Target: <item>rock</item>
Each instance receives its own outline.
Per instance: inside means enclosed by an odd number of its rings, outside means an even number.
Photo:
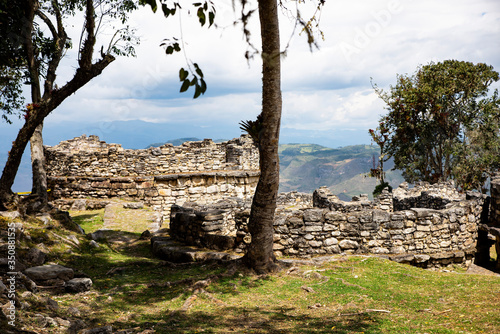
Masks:
[[[101,327],[90,329],[85,330],[80,333],[83,334],[112,334],[112,326],[103,326],[105,327]]]
[[[59,307],[58,302],[52,299],[47,297],[45,300],[46,306],[47,309],[51,311],[55,312],[59,310]]]
[[[69,328],[71,326],[71,322],[68,320],[63,319],[59,317],[57,317],[53,319],[57,322],[56,323],[61,327],[64,327]]]
[[[12,219],[20,218],[21,216],[21,214],[17,211],[0,211],[0,216],[3,217],[8,218],[14,220]]]
[[[91,289],[93,283],[91,279],[89,278],[73,278],[65,283],[65,289],[67,292],[71,292],[76,293],[88,291]]]
[[[96,231],[87,235],[91,239],[97,241],[106,241],[107,239],[106,234],[111,230],[105,229],[100,229]]]
[[[145,230],[144,233],[143,231],[140,237],[140,239],[150,239],[152,235],[150,231],[149,230]]]
[[[68,281],[73,278],[74,274],[73,269],[69,268],[59,265],[45,265],[39,266],[29,268],[25,270],[25,274],[30,278],[36,282],[41,282],[46,281],[52,279],[60,279],[64,281]]]
[[[359,248],[359,244],[355,241],[349,240],[350,239],[347,239],[340,241],[339,245],[341,249],[355,249]]]
[[[123,206],[124,208],[131,209],[143,209],[144,207],[144,203],[140,202],[130,202],[128,203],[124,203]]]
[[[416,254],[414,255],[415,259],[415,262],[418,263],[422,263],[427,261],[431,258],[430,257],[429,255],[421,254]]]
[[[44,264],[46,258],[46,254],[39,249],[37,248],[30,248],[26,256],[26,261],[31,264],[37,266],[43,265],[43,262]]]
[[[80,331],[86,327],[86,326],[85,322],[79,319],[75,319],[77,320],[72,320],[69,328],[68,329],[68,334],[76,334]]]
[[[93,248],[97,248],[101,247],[99,245],[95,240],[91,240],[89,243],[89,246]]]
[[[81,314],[79,309],[75,307],[69,307],[67,310],[68,314],[73,315],[71,316],[79,317]]]
[[[87,202],[85,199],[76,199],[71,206],[70,210],[77,211],[82,211],[86,210]]]

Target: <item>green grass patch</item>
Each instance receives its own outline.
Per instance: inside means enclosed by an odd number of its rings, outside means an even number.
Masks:
[[[99,210],[75,211],[70,212],[72,217],[74,221],[82,227],[86,233],[92,233],[102,228],[104,224],[104,208]]]

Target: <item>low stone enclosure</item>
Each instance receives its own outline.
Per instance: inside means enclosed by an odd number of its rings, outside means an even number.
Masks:
[[[308,257],[317,255],[346,253],[351,254],[375,254],[388,257],[393,260],[427,268],[432,268],[455,264],[468,267],[478,255],[476,262],[484,261],[481,257],[491,245],[491,237],[478,245],[478,235],[488,233],[487,216],[489,210],[484,211],[486,197],[479,194],[461,194],[456,191],[452,183],[433,185],[422,183],[410,189],[404,183],[391,194],[386,191],[372,203],[366,196],[354,197],[352,202],[341,201],[325,187],[316,190],[312,196],[298,193],[281,194],[274,224],[274,251],[277,256]],[[205,248],[243,252],[252,239],[247,228],[250,203],[242,200],[226,200],[212,205],[198,205],[194,203],[184,206],[172,206],[170,222],[170,235],[177,240],[187,244]],[[499,200],[496,196],[496,204],[492,206],[492,216],[498,215]],[[499,191],[500,182],[494,188]]]

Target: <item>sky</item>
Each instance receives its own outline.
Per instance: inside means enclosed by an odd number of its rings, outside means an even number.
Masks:
[[[280,23],[283,49],[290,43],[282,60],[282,82],[283,102],[281,143],[315,143],[330,147],[370,143],[368,129],[376,127],[380,116],[386,113],[383,103],[373,91],[372,82],[384,90],[395,84],[396,74],[413,74],[419,65],[451,59],[487,63],[500,72],[500,2],[496,0],[420,0],[327,0],[318,22],[324,38],[317,34],[319,49],[310,50],[304,35],[294,30],[294,22],[286,11],[281,12]],[[248,48],[240,25],[232,25],[239,15],[233,11],[231,0],[216,1],[216,28],[200,28],[196,20],[185,12],[167,20],[159,12],[154,15],[148,6],[133,14],[127,24],[136,28],[140,41],[135,58],[118,57],[102,74],[70,97],[45,120],[46,127],[52,131],[49,144],[85,134],[95,134],[106,140],[121,141],[113,121],[140,121],[163,124],[165,131],[157,131],[157,142],[180,137],[221,138],[231,139],[240,135],[239,121],[255,119],[260,112],[261,88],[261,62],[258,56],[248,62],[244,56]],[[193,101],[193,90],[180,94],[179,69],[189,61],[196,62],[203,71],[209,88],[205,95]],[[74,49],[68,53],[56,82],[60,86],[70,79],[76,66]],[[167,56],[160,46],[163,39],[183,36],[185,52]],[[253,45],[259,46],[259,20],[255,14],[250,24]],[[309,17],[314,11],[314,0],[298,5],[303,17]],[[69,33],[77,35],[82,21],[75,17],[67,27]],[[99,35],[98,43],[106,45],[111,34],[109,29]],[[11,126],[0,122],[0,132],[21,127],[20,121]],[[296,2],[289,2],[290,10],[295,10]],[[129,122],[131,133],[135,131],[133,123]]]

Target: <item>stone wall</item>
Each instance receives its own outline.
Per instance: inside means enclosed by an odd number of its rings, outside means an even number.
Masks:
[[[380,254],[401,262],[406,262],[425,267],[435,267],[455,263],[466,265],[470,264],[476,251],[476,242],[483,201],[481,196],[468,199],[455,191],[449,196],[460,201],[450,201],[443,209],[413,208],[408,210],[392,211],[387,199],[393,196],[386,191],[380,199],[371,203],[362,195],[352,202],[341,202],[324,187],[314,192],[313,201],[300,201],[300,206],[280,205],[277,211],[274,226],[274,249],[277,256],[307,257],[324,254],[351,253]],[[177,235],[177,239],[188,243],[209,247],[211,243],[219,241],[222,243],[211,247],[218,249],[230,249],[240,252],[244,252],[251,239],[247,226],[249,211],[248,207],[235,210],[230,219],[225,220],[224,227],[232,233],[225,233],[225,240],[217,240],[213,235],[218,233],[214,225],[223,226],[203,219],[203,214],[195,210],[178,215],[185,209],[178,208],[171,218],[171,227],[174,231],[182,216],[184,226],[199,226],[185,235]],[[405,193],[402,189],[399,194],[411,199],[418,187]],[[231,208],[218,212],[220,220]],[[235,227],[235,232],[228,228],[232,223]],[[227,241],[231,236],[235,241]],[[209,242],[203,241],[206,235]],[[215,229],[210,229],[212,223]],[[400,196],[399,201],[404,202]]]
[[[244,136],[222,143],[214,143],[210,138],[199,142],[186,142],[180,146],[175,146],[168,144],[158,147],[137,150],[125,149],[120,144],[109,144],[92,135],[88,137],[84,135],[70,140],[64,141],[53,147],[45,146],[46,165],[49,176],[110,177],[124,177],[153,176],[169,174],[215,171],[242,170],[259,170],[258,152],[249,136]]]
[[[48,176],[49,198],[54,203],[58,203],[60,199],[74,199],[81,198],[98,199],[121,198],[129,200],[141,201],[162,213],[165,221],[169,218],[171,205],[182,205],[187,202],[213,203],[221,199],[236,197],[250,199],[253,195],[260,173],[258,169],[258,152],[248,137],[244,136],[222,143],[215,143],[210,140],[198,142],[189,142],[177,147],[168,144],[160,147],[141,150],[127,150],[116,144],[108,144],[99,140],[97,136],[83,136],[59,143],[53,147],[45,147]]]

